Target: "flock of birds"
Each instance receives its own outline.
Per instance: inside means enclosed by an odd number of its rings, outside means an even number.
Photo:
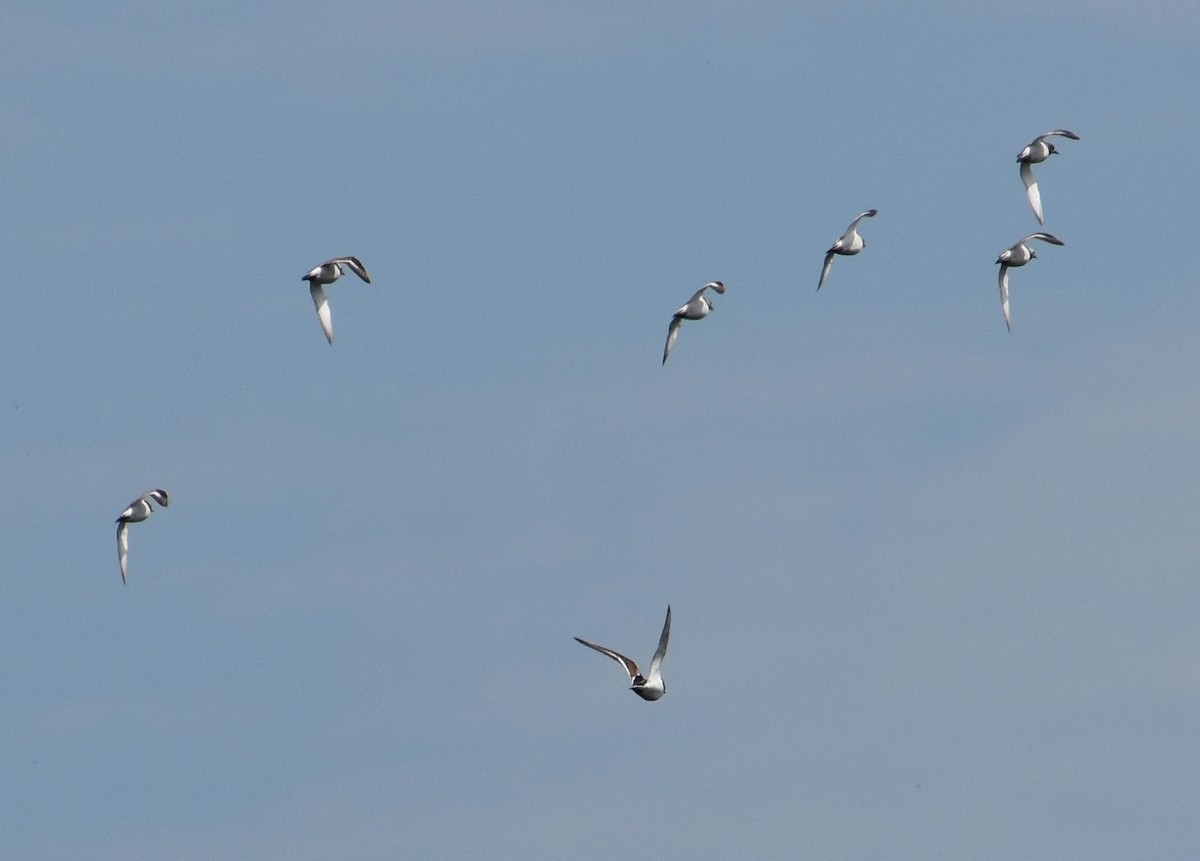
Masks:
[[[1039,224],[1045,224],[1039,188],[1032,166],[1042,162],[1059,151],[1049,139],[1056,136],[1079,141],[1079,135],[1065,129],[1057,129],[1039,135],[1019,152],[1017,159],[1028,202]],[[1011,247],[1000,253],[996,263],[1000,265],[999,282],[1001,306],[1007,330],[1011,332],[1008,272],[1010,268],[1024,266],[1038,255],[1027,243],[1037,240],[1060,246],[1066,244],[1055,235],[1039,230],[1024,237]],[[715,305],[705,294],[710,289],[722,295],[726,290],[722,281],[714,281],[705,285],[676,311],[671,322],[663,355],[663,364],[667,363],[683,320],[699,320],[707,316]],[[858,232],[860,221],[877,216],[877,210],[873,208],[859,214],[826,252],[817,287],[818,291],[824,286],[836,256],[854,256],[866,247],[865,239]]]
[[[635,661],[612,649],[575,637],[579,643],[605,655],[620,664],[629,677],[630,689],[645,701],[656,701],[665,695],[666,687],[660,670],[667,651],[671,622],[671,609],[669,605],[656,650],[650,662],[648,676],[642,673]],[[359,258],[346,256],[329,259],[312,269],[301,278],[308,283],[320,326],[329,344],[333,342],[332,319],[325,287],[337,281],[347,268],[367,284],[371,279]],[[1059,128],[1040,135],[1020,151],[1017,158],[1029,205],[1040,224],[1045,224],[1039,189],[1032,167],[1059,152],[1049,138],[1056,136],[1079,141],[1079,136],[1071,131]],[[1006,326],[1011,333],[1008,270],[1023,266],[1038,256],[1028,243],[1036,239],[1059,247],[1066,243],[1049,232],[1039,231],[1028,235],[998,255],[1000,300]],[[145,521],[154,510],[152,503],[167,508],[169,500],[166,490],[154,489],[139,495],[117,518],[118,557],[122,582],[126,584],[128,575],[128,524]],[[726,288],[722,281],[711,281],[700,288],[674,314],[670,322],[662,360],[664,366],[670,356],[683,322],[704,319],[715,305],[706,293],[724,294]],[[858,215],[825,254],[817,289],[825,284],[835,257],[858,255],[867,243],[858,232],[860,221],[877,216],[877,209],[869,209]]]

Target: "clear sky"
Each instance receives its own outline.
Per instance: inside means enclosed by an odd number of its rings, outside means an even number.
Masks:
[[[1199,6],[1189,0],[796,3],[50,2],[0,10],[0,209],[8,269],[0,397],[3,563],[0,591],[0,855],[25,861],[436,859],[1185,859],[1200,847],[1200,385],[1196,262]],[[1081,134],[1038,170],[1048,229],[1066,241],[1011,274],[1013,333],[1004,331],[994,258],[1038,225],[1025,201],[1015,154],[1037,134],[1057,127]],[[620,667],[571,640],[578,635],[649,661],[668,602],[675,609],[664,699],[648,704],[630,693]],[[324,258],[357,254],[373,276],[329,287],[336,341],[327,346],[301,276]],[[167,488],[172,504],[130,530],[129,585],[119,581],[113,519],[137,494]],[[659,365],[671,312],[709,279],[728,285],[708,319],[684,325],[669,365]],[[824,252],[856,214],[874,206],[863,254],[837,260],[825,288],[815,291]]]

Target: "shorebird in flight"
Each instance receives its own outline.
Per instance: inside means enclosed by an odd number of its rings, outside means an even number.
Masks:
[[[310,283],[310,291],[321,327],[329,343],[332,344],[333,336],[331,314],[324,286],[334,283],[343,275],[343,267],[348,268],[365,282],[370,284],[370,279],[364,266],[356,257],[348,256],[331,259],[313,268],[302,279]]]
[[[629,675],[632,691],[646,701],[656,701],[665,694],[666,688],[660,672],[662,662],[667,651],[671,620],[671,609],[668,605],[666,617],[657,648],[651,661],[648,676],[643,676],[635,662],[631,659],[613,650],[576,637],[578,642],[609,657],[621,665]]]
[[[1068,130],[1058,129],[1040,135],[1018,153],[1017,161],[1020,165],[1020,174],[1025,186],[1028,203],[1040,224],[1044,224],[1043,211],[1037,181],[1031,165],[1043,162],[1051,155],[1059,153],[1056,147],[1046,139],[1053,136],[1058,136],[1074,140],[1081,139],[1078,135]]]
[[[1037,256],[1034,250],[1027,245],[1030,240],[1037,239],[1054,245],[1063,246],[1064,242],[1051,234],[1043,232],[1035,232],[1025,237],[1015,244],[1001,253],[995,263],[1000,264],[999,277],[999,286],[1002,309],[1007,328],[1011,333],[1011,325],[1009,303],[1008,271],[1010,267],[1019,267],[1025,265]]]
[[[128,530],[129,524],[143,521],[148,518],[153,510],[151,501],[163,507],[168,507],[168,496],[166,491],[161,489],[154,489],[142,494],[127,507],[119,516],[117,520],[117,534],[119,565],[123,583],[127,582]]]
[[[831,268],[835,255],[849,256],[858,254],[865,246],[865,241],[857,231],[858,224],[862,219],[876,216],[877,209],[869,209],[855,218],[841,237],[830,247],[825,256],[817,291],[823,286]]]
[[[670,324],[663,355],[662,364],[666,364],[678,335],[679,330],[684,320],[700,320],[707,316],[714,306],[713,302],[704,294],[710,289],[721,295],[725,292],[725,287],[722,281],[714,281],[706,284],[699,290],[682,306],[675,313]]]

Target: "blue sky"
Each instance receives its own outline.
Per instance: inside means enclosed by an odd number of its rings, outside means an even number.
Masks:
[[[0,578],[0,846],[17,859],[617,858],[1183,859],[1198,845],[1200,683],[1197,285],[1187,239],[1197,232],[1195,56],[1200,10],[1186,2],[1020,3],[697,4],[147,4],[48,3],[0,12],[8,47],[0,58],[0,202],[10,269],[0,420],[6,577]],[[1013,333],[1003,328],[995,255],[1038,226],[1026,204],[1014,156],[1035,135],[1055,127],[1081,134],[1038,170],[1048,229],[1067,242],[1012,273]],[[668,602],[675,608],[665,699],[647,704],[628,692],[619,668],[571,640],[579,635],[648,661]],[[360,256],[373,278],[329,287],[336,343],[326,345],[300,275],[340,253]],[[113,518],[149,487],[168,489],[172,506],[130,529],[130,584],[120,585]],[[711,279],[728,285],[707,320],[685,324],[668,366],[659,363],[671,312]],[[873,206],[864,254],[839,261],[817,295],[822,254],[856,214]]]

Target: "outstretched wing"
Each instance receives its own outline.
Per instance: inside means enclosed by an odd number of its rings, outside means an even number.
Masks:
[[[1040,224],[1044,223],[1040,194],[1036,178],[1033,172],[1032,165],[1024,160],[1020,165],[1020,174],[1025,186],[1027,199],[1032,210]]]
[[[852,221],[847,231],[847,233],[855,230],[860,221],[864,218],[876,217],[877,213],[877,209],[870,209],[863,212]]]
[[[638,678],[641,674],[635,662],[629,658],[615,651],[579,638],[575,637],[576,641],[611,658],[622,666],[628,674],[631,682]]]
[[[333,262],[347,266],[352,271],[366,283],[370,283],[370,279],[364,265],[356,257],[350,256],[337,258]]]
[[[1063,246],[1066,244],[1054,235],[1044,232],[1034,232],[1020,241],[1024,243],[1032,239],[1038,239],[1057,246]]]
[[[117,533],[118,553],[120,569],[123,585],[127,582],[128,529],[128,523],[123,520],[119,520],[117,526]]]
[[[835,255],[834,251],[830,249],[825,256],[817,290],[819,291],[825,282],[831,268]]]
[[[1043,139],[1051,136],[1059,136],[1074,140],[1081,140],[1078,135],[1071,131],[1063,129],[1057,129],[1045,133],[1039,136],[1039,139]]]
[[[677,316],[672,319],[670,324],[663,355],[662,364],[665,366],[678,335],[679,330],[682,324],[682,318]]]
[[[1007,330],[1011,333],[1010,307],[1009,302],[1008,265],[1002,262],[999,272],[999,281],[1000,299]]]
[[[669,604],[668,607],[666,617],[658,645],[651,662],[650,667],[650,679],[658,677],[662,661],[667,652],[671,621],[671,609]]]
[[[319,282],[313,279],[310,283],[310,291],[321,327],[329,343],[332,344],[333,335],[331,315],[327,297],[323,287]]]

